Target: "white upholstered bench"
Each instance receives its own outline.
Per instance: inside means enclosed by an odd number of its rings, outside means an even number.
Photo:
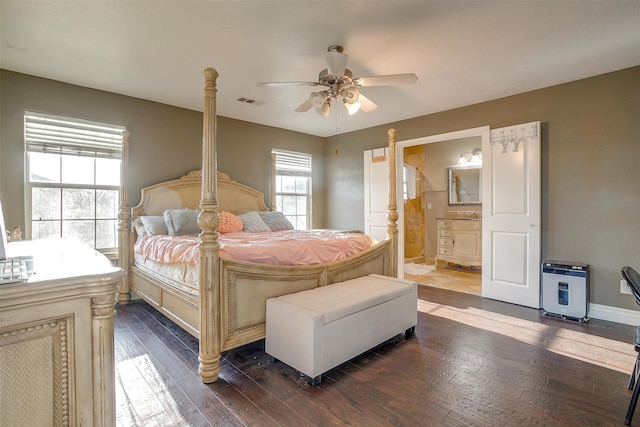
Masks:
[[[275,298],[268,299],[266,303],[266,330],[265,349],[268,354],[306,375],[310,384],[314,385],[320,382],[322,374],[335,367],[403,332],[408,336],[414,331],[417,320],[417,284],[410,281],[373,274],[362,277]]]

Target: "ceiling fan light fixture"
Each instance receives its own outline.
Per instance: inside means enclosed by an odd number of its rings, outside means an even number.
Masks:
[[[350,116],[359,111],[370,112],[374,111],[378,106],[359,91],[359,87],[374,86],[407,85],[416,83],[418,78],[414,73],[370,76],[354,78],[352,71],[346,68],[348,56],[343,53],[343,47],[339,45],[331,45],[327,50],[327,67],[319,72],[317,82],[300,81],[296,82],[261,82],[259,86],[275,87],[288,86],[321,86],[327,89],[317,92],[312,92],[307,100],[296,108],[295,112],[305,112],[314,107],[319,114],[325,117],[330,115],[331,100],[341,97],[344,105]]]
[[[326,90],[321,92],[313,92],[310,97],[313,107],[320,109],[326,102],[328,98],[328,94]]]
[[[341,91],[341,94],[343,98],[345,103],[353,104],[357,102],[360,95],[359,92],[358,88],[353,86],[348,88]]]
[[[349,115],[353,115],[359,111],[361,107],[361,103],[360,102],[356,102],[350,103],[345,100],[344,105],[347,110]]]
[[[321,106],[316,108],[316,110],[320,115],[324,117],[328,117],[330,112],[330,104],[329,100],[326,100]]]

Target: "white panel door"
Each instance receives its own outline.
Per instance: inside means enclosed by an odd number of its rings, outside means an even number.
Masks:
[[[389,166],[387,148],[381,148],[377,149],[364,151],[364,185],[365,189],[364,226],[364,233],[374,238],[379,241],[386,239],[387,235],[388,222],[386,217],[389,203]]]
[[[491,130],[490,141],[483,140],[483,205],[482,296],[489,298],[540,309],[540,151],[540,122],[533,122],[509,127]]]

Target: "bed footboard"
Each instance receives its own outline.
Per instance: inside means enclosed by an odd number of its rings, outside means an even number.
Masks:
[[[265,338],[266,299],[301,291],[370,274],[378,274],[389,275],[390,241],[385,240],[365,252],[338,262],[313,266],[276,266],[221,259],[220,277],[222,306],[221,318],[222,346],[220,350],[224,351]]]
[[[298,267],[265,265],[233,260],[219,259],[220,268],[221,300],[220,343],[222,352],[265,338],[266,299],[306,290],[371,274],[381,274],[388,275],[390,250],[390,241],[386,240],[353,257],[332,263],[313,266],[302,266]],[[189,292],[177,285],[141,268],[132,266],[132,291],[196,338],[200,338],[199,327],[199,298],[197,292]]]

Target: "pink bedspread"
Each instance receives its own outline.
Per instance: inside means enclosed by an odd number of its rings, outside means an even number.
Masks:
[[[219,234],[218,241],[220,245],[219,257],[241,260],[264,264],[281,265],[312,265],[336,261],[357,254],[372,246],[375,242],[371,237],[358,233],[342,233],[314,230],[309,231],[295,230],[285,230],[271,233],[252,233],[242,232]],[[134,248],[135,252],[143,255],[147,258],[160,263],[186,263],[194,265],[199,263],[198,237],[188,236],[175,236],[160,235],[139,237]]]

